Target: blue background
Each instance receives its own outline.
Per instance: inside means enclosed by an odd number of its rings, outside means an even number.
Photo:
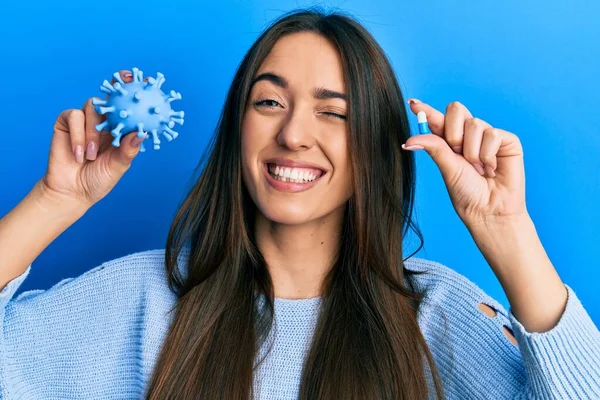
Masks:
[[[443,111],[449,102],[459,100],[475,115],[496,126],[518,134],[524,146],[528,208],[547,251],[563,280],[574,288],[596,324],[600,326],[600,211],[600,164],[600,134],[597,126],[600,60],[600,3],[591,0],[553,1],[352,1],[326,2],[287,1],[157,2],[147,1],[64,1],[60,2],[3,2],[0,29],[1,122],[0,163],[0,215],[6,215],[28,192],[45,171],[53,124],[62,109],[79,108],[90,96],[100,96],[99,85],[115,71],[138,66],[149,76],[161,70],[167,79],[163,89],[181,91],[184,99],[173,103],[186,112],[186,122],[176,140],[141,155],[114,190],[55,241],[34,261],[31,275],[18,291],[49,287],[65,277],[76,276],[108,260],[141,250],[163,248],[170,222],[217,121],[230,82],[241,58],[267,24],[288,10],[314,5],[339,8],[353,14],[373,33],[391,59],[405,96],[418,98]],[[417,220],[425,236],[425,247],[417,256],[437,260],[460,272],[508,307],[508,302],[498,282],[453,209],[438,169],[425,152],[418,152]],[[406,238],[408,249],[416,249],[414,237]],[[413,132],[417,132],[416,119],[411,115]]]

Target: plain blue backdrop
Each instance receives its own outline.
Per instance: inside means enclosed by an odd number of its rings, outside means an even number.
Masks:
[[[108,260],[141,250],[163,248],[169,225],[217,121],[235,69],[250,45],[271,20],[292,9],[316,5],[350,12],[370,30],[391,59],[405,97],[416,97],[443,111],[448,103],[458,99],[476,116],[500,128],[516,133],[524,145],[528,208],[548,253],[563,280],[573,288],[596,323],[600,326],[600,195],[600,133],[598,127],[600,52],[600,3],[593,1],[413,1],[340,1],[336,2],[272,1],[85,1],[64,0],[59,2],[33,1],[4,2],[0,10],[0,74],[2,78],[0,102],[0,217],[14,207],[45,172],[53,124],[62,109],[79,108],[90,96],[100,96],[99,84],[117,70],[139,67],[149,76],[162,71],[167,79],[163,89],[181,91],[183,99],[173,104],[186,112],[186,124],[179,129],[180,136],[157,151],[150,149],[136,159],[133,166],[112,192],[56,240],[34,261],[31,274],[19,291],[48,288],[63,278],[76,276]],[[505,293],[452,207],[439,171],[426,152],[418,152],[417,221],[425,236],[425,246],[417,256],[440,261],[471,279],[507,307]],[[414,237],[406,238],[407,251],[416,249]],[[411,115],[413,132],[417,132],[416,119]]]

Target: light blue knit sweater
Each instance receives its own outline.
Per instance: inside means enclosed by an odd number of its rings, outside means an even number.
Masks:
[[[167,315],[176,298],[167,285],[163,250],[151,250],[130,255],[104,263],[76,278],[65,279],[49,289],[24,292],[15,297],[14,293],[27,276],[31,267],[0,291],[0,322],[2,329],[0,340],[0,399],[134,399],[143,397],[173,314]],[[512,314],[465,277],[440,263],[414,258],[407,261],[407,269],[431,271],[417,277],[418,290],[428,289],[425,300],[419,310],[418,321],[437,363],[448,399],[510,399],[525,398],[548,399],[600,399],[600,333],[572,289],[567,284],[568,300],[565,312],[555,328],[545,333],[528,333]],[[274,344],[269,356],[260,366],[255,376],[254,387],[261,400],[297,399],[303,359],[315,325],[320,298],[295,300],[275,299],[275,315],[279,329],[265,344]],[[483,302],[499,311],[492,319],[476,307]],[[513,345],[501,330],[504,325],[512,328],[519,347]],[[434,393],[433,382],[429,379],[430,393]]]

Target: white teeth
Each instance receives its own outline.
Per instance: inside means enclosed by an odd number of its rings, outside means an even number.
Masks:
[[[268,169],[270,174],[277,179],[281,180],[285,182],[299,182],[301,183],[310,181],[314,181],[317,177],[316,175],[307,170],[304,170],[300,168],[295,168],[281,167],[277,165],[268,165]]]

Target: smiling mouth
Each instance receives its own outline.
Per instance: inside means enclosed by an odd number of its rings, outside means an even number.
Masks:
[[[267,169],[269,174],[272,178],[283,182],[298,183],[311,183],[319,179],[326,174],[326,172],[315,168],[293,168],[276,165],[277,164],[267,163]]]

